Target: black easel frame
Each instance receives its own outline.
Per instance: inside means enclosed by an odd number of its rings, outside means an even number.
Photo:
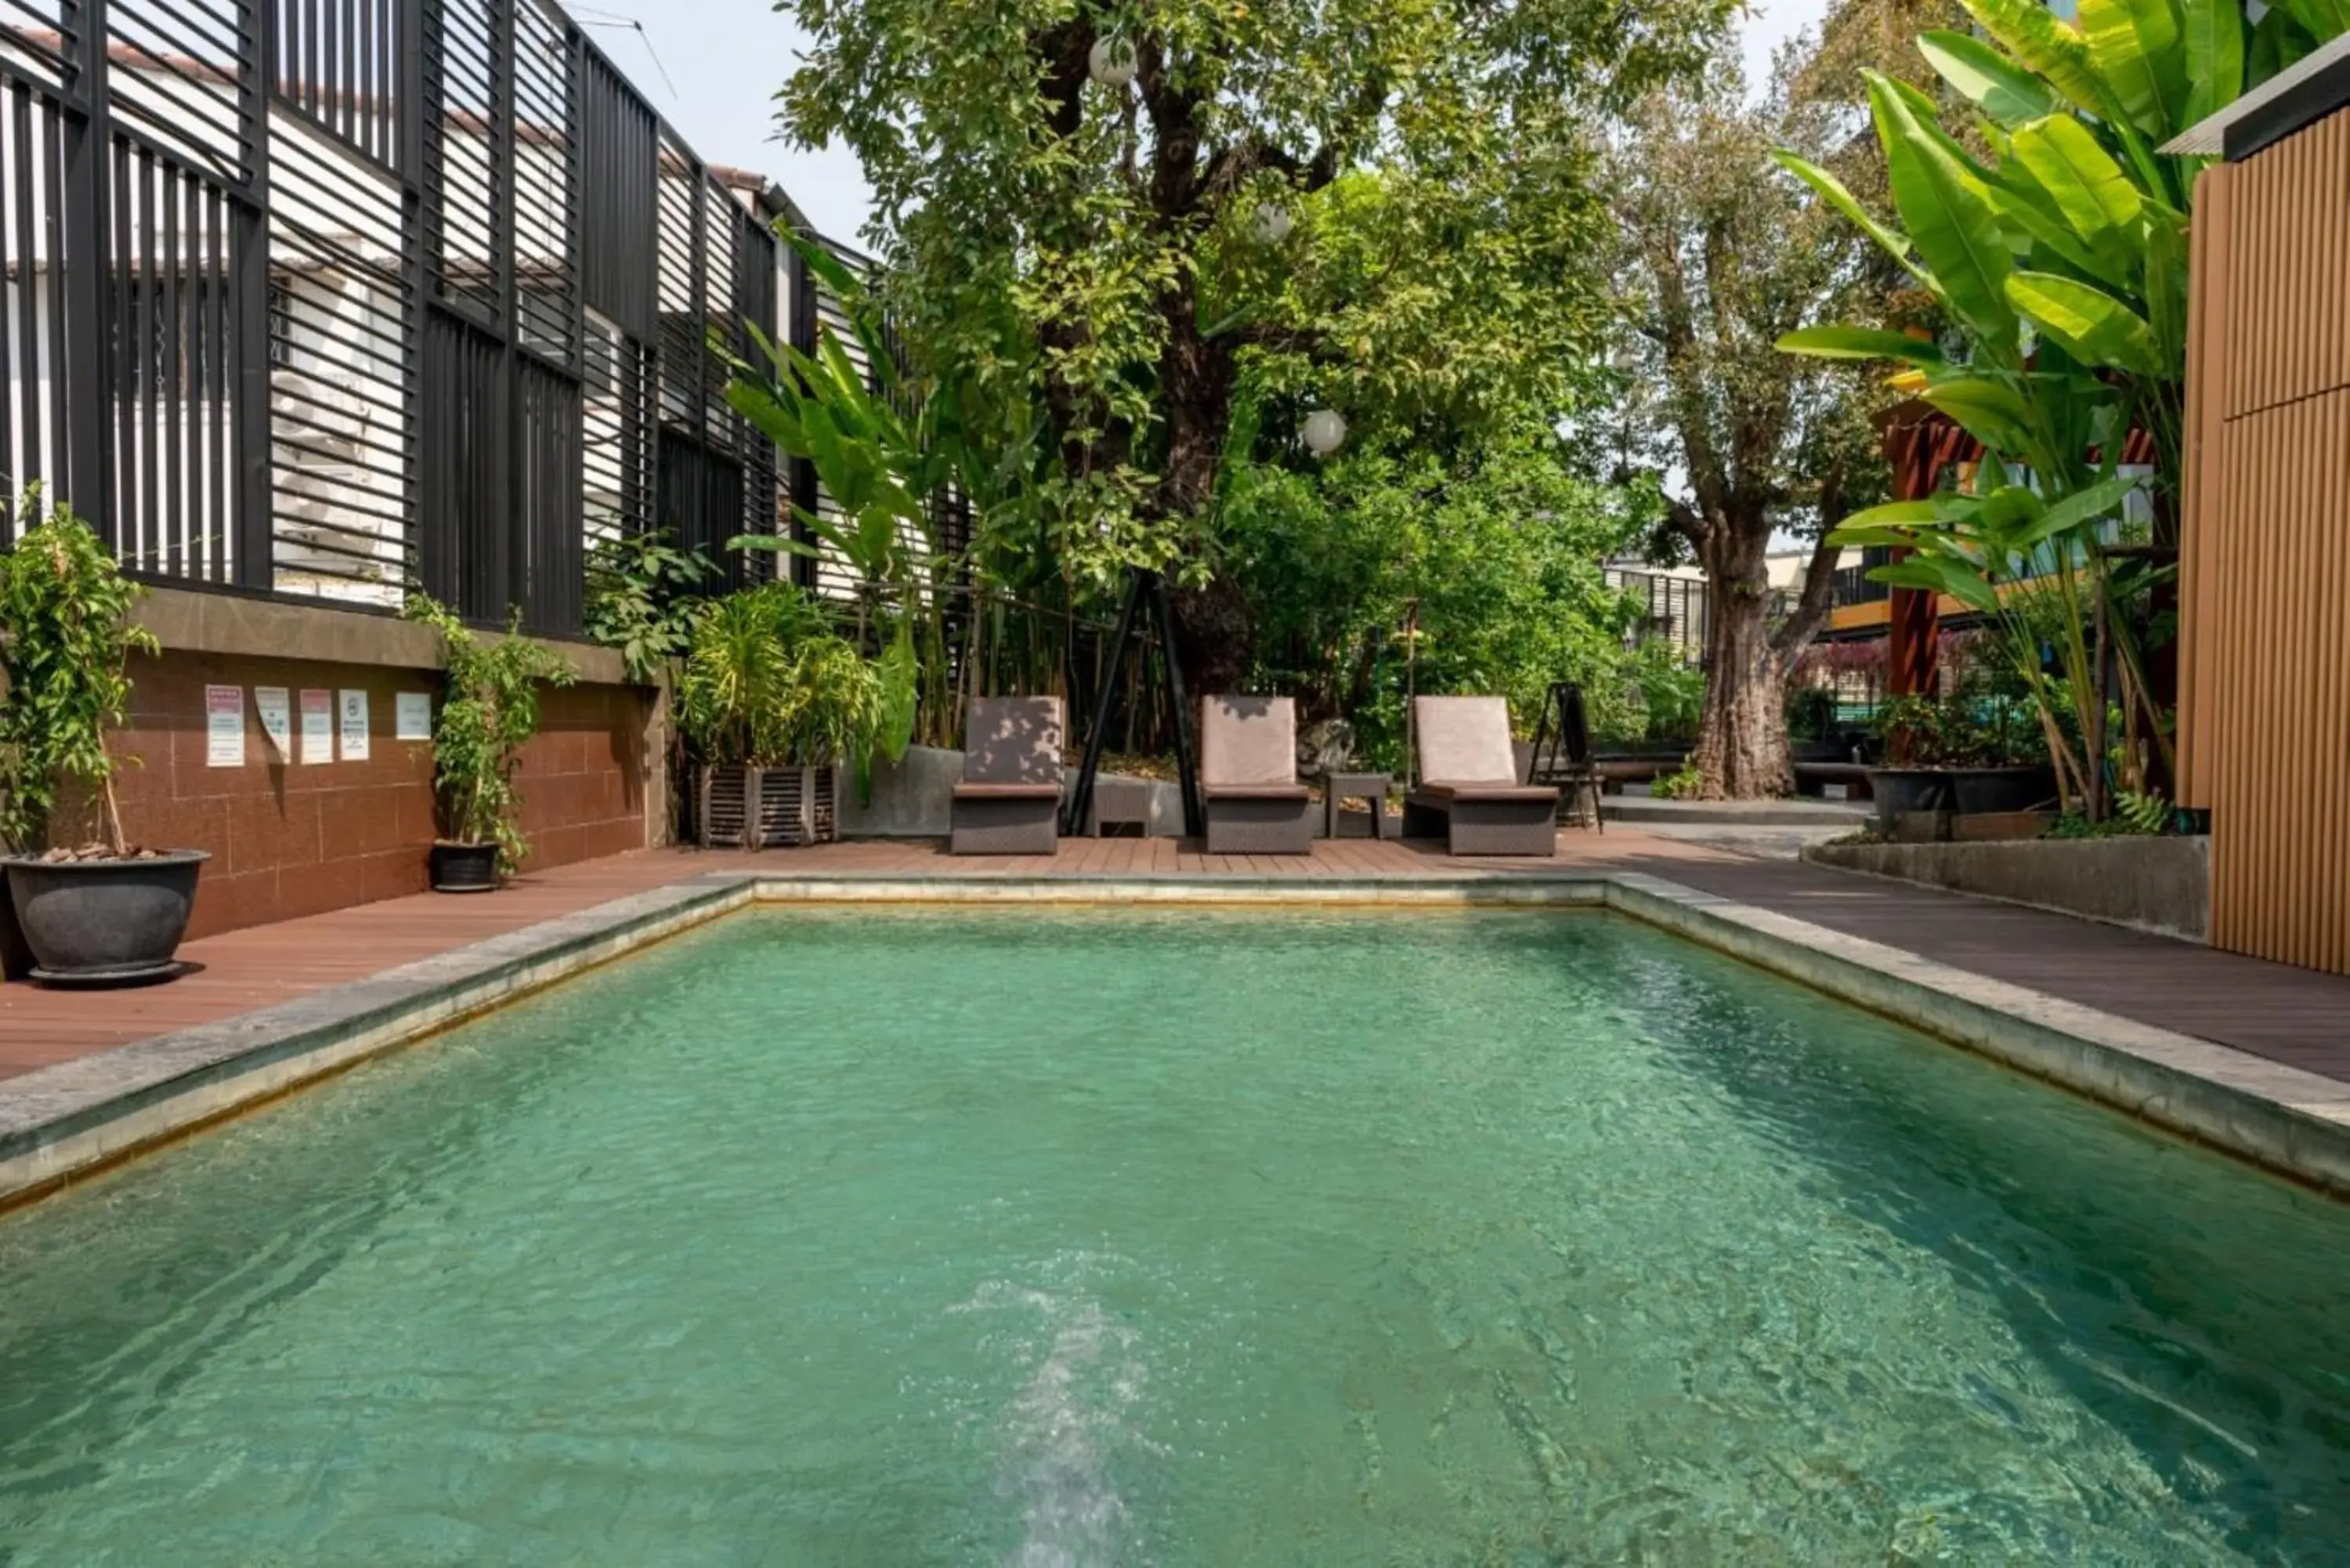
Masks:
[[[1067,837],[1080,835],[1088,817],[1115,695],[1127,655],[1135,639],[1136,623],[1146,599],[1159,636],[1173,712],[1178,765],[1187,837],[1205,835],[1205,818],[1190,733],[1190,714],[1175,645],[1173,607],[1164,577],[1157,572],[1133,568],[1119,614],[1111,658],[1097,696],[1078,777],[1066,804],[1063,832]]]

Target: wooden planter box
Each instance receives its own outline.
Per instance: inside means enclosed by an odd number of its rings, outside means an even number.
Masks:
[[[830,765],[760,768],[734,764],[702,768],[696,799],[698,840],[704,847],[757,849],[802,846],[835,841],[837,836],[837,770]]]

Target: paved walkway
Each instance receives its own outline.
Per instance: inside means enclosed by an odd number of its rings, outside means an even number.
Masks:
[[[1450,859],[1424,845],[1347,840],[1318,843],[1312,857],[1210,857],[1170,840],[1072,841],[1056,859],[955,860],[934,843],[857,843],[758,856],[650,850],[535,875],[494,898],[414,897],[203,940],[182,950],[202,970],[165,987],[115,992],[50,992],[27,985],[0,986],[0,1078],[174,1029],[247,1012],[639,891],[717,870],[754,867],[785,872],[976,877],[1014,875],[1245,876],[1523,876],[1611,869],[1643,872],[1898,947],[1951,965],[2350,1082],[2350,981],[2062,917],[1806,865],[1760,860],[1627,829],[1562,834],[1557,860]]]

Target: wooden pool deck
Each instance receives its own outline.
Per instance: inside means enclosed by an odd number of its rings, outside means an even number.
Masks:
[[[166,986],[112,992],[60,992],[17,984],[0,986],[0,1078],[290,1000],[627,896],[721,870],[931,877],[1513,877],[1615,871],[1646,873],[2146,1023],[2194,1035],[2350,1084],[2350,981],[2063,917],[1792,862],[1755,860],[1648,834],[1621,830],[1563,833],[1556,860],[1450,859],[1426,845],[1351,839],[1318,842],[1311,857],[1212,857],[1170,840],[1076,840],[1053,859],[956,860],[932,842],[861,842],[759,856],[652,850],[537,873],[494,898],[408,898],[202,940],[182,951],[200,969]]]

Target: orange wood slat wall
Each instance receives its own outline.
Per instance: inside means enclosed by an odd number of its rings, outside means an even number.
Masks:
[[[2337,114],[2241,162],[2207,170],[2196,195],[2181,576],[2180,792],[2183,802],[2212,813],[2212,941],[2222,949],[2350,974],[2350,115]]]

